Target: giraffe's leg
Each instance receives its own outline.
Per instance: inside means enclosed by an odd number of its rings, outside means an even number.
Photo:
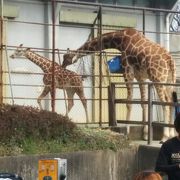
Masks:
[[[56,86],[54,88],[54,92],[51,85],[49,88],[50,88],[51,102],[51,108],[53,109],[52,99],[54,101],[56,101],[55,99],[56,95]],[[54,102],[54,106],[55,106],[55,102]],[[54,83],[56,84],[56,82]],[[56,79],[55,78],[55,80],[56,80]]]
[[[128,58],[124,52],[122,52],[122,64],[125,70],[125,72],[123,74],[125,82],[130,82],[126,84],[127,90],[127,99],[128,101],[132,101],[133,95],[133,84],[130,83],[133,82],[134,78],[134,71],[133,67],[129,64],[128,63]],[[127,103],[126,105],[127,109],[126,117],[126,121],[129,121],[130,119],[132,108],[132,104]],[[131,133],[130,132],[130,127],[131,126],[127,125],[127,134]]]
[[[141,84],[139,85],[141,97],[141,101],[145,101],[146,99],[146,92],[145,85],[143,84]],[[145,104],[141,104],[142,110],[142,118],[143,122],[147,122],[147,105]],[[148,139],[148,128],[146,124],[143,129],[143,139],[146,140]],[[139,81],[142,82],[144,81]]]
[[[40,96],[38,97],[37,102],[40,108],[41,111],[43,109],[41,104],[41,100],[50,92],[50,88],[47,86],[45,86]]]
[[[68,114],[72,108],[74,104],[73,95],[74,97],[75,91],[74,92],[73,88],[69,88],[67,89],[66,89],[68,101],[68,111],[66,115],[67,117],[68,115]]]
[[[83,89],[81,89],[76,92],[76,93],[79,97],[82,103],[85,110],[86,118],[86,123],[89,123],[89,120],[87,108],[87,101],[84,95]]]
[[[166,106],[163,107],[164,120],[167,125],[169,122],[168,117],[169,119],[169,108]],[[169,132],[169,128],[168,127],[164,127],[163,134],[163,136],[161,140],[163,142],[167,140],[170,136]]]
[[[130,84],[125,85],[127,86],[127,99],[128,101],[132,101],[133,95],[133,86],[134,85]],[[130,119],[131,114],[132,110],[132,104],[127,103],[126,106],[127,107],[126,120],[129,121]],[[131,126],[127,125],[127,134],[131,133],[130,132],[130,127]]]
[[[168,95],[167,91],[165,87],[161,85],[157,85],[156,88],[159,98],[161,102],[167,102],[169,98]],[[169,107],[164,105],[162,108],[163,108],[163,116],[164,122],[168,124],[169,122],[169,116],[170,114]],[[164,127],[163,134],[163,136],[161,140],[162,142],[166,141],[169,137],[169,129],[168,127]]]

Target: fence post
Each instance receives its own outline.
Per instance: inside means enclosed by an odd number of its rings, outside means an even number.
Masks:
[[[148,144],[151,144],[153,139],[153,128],[152,124],[153,114],[153,104],[152,99],[153,101],[152,95],[153,97],[152,91],[153,85],[152,83],[148,83]]]
[[[110,85],[108,87],[108,100],[109,116],[109,126],[117,126],[116,118],[115,103],[115,85],[114,83],[110,83]]]
[[[52,86],[51,84],[52,88],[51,101],[52,112],[55,112],[55,104],[56,92],[55,77],[56,79],[55,68],[55,27],[56,29],[55,24],[56,24],[55,21],[55,0],[52,0],[52,6],[51,4],[52,8]]]
[[[4,33],[4,21],[3,21],[4,19],[3,14],[4,2],[5,1],[1,0],[0,5],[1,10],[0,19],[0,104],[4,103],[3,102],[3,66],[4,52],[3,54],[4,50],[3,52],[4,38],[5,34]]]
[[[98,36],[99,40],[98,45],[100,47],[99,51],[100,49],[99,64],[99,125],[101,128],[102,124],[102,6],[99,6],[98,18]]]

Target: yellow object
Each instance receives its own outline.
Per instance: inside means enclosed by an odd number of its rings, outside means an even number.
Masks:
[[[61,176],[65,176],[64,180],[67,180],[66,175],[67,177],[67,160],[65,159],[56,158],[54,159],[47,159],[39,160],[38,165],[38,180],[60,180],[61,178]]]

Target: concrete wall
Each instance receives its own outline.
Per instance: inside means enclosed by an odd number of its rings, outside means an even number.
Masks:
[[[144,145],[144,147],[142,144],[140,147],[139,145],[138,152],[138,169],[141,170],[154,169],[157,156],[158,156],[159,148],[159,147],[148,146]]]
[[[21,175],[24,180],[33,180],[37,179],[38,171],[38,160],[46,158],[63,158],[67,159],[68,165],[68,175],[67,180],[131,180],[135,173],[141,170],[150,169],[154,169],[155,162],[158,152],[159,148],[156,148],[148,146],[142,146],[138,147],[132,147],[131,149],[127,149],[116,152],[110,151],[88,151],[72,153],[64,154],[56,154],[40,156],[28,156],[6,157],[0,157],[0,168],[1,172],[6,172],[17,173]]]

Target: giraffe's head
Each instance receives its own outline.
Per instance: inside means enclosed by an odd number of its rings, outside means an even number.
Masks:
[[[63,68],[67,68],[65,67],[76,62],[78,58],[77,57],[77,53],[74,51],[70,51],[68,47],[67,52],[65,55],[64,53],[62,66]]]
[[[23,44],[20,44],[19,48],[18,46],[17,49],[16,48],[13,54],[12,53],[10,57],[14,59],[15,58],[21,57],[25,56],[26,51],[30,48],[23,48]]]

